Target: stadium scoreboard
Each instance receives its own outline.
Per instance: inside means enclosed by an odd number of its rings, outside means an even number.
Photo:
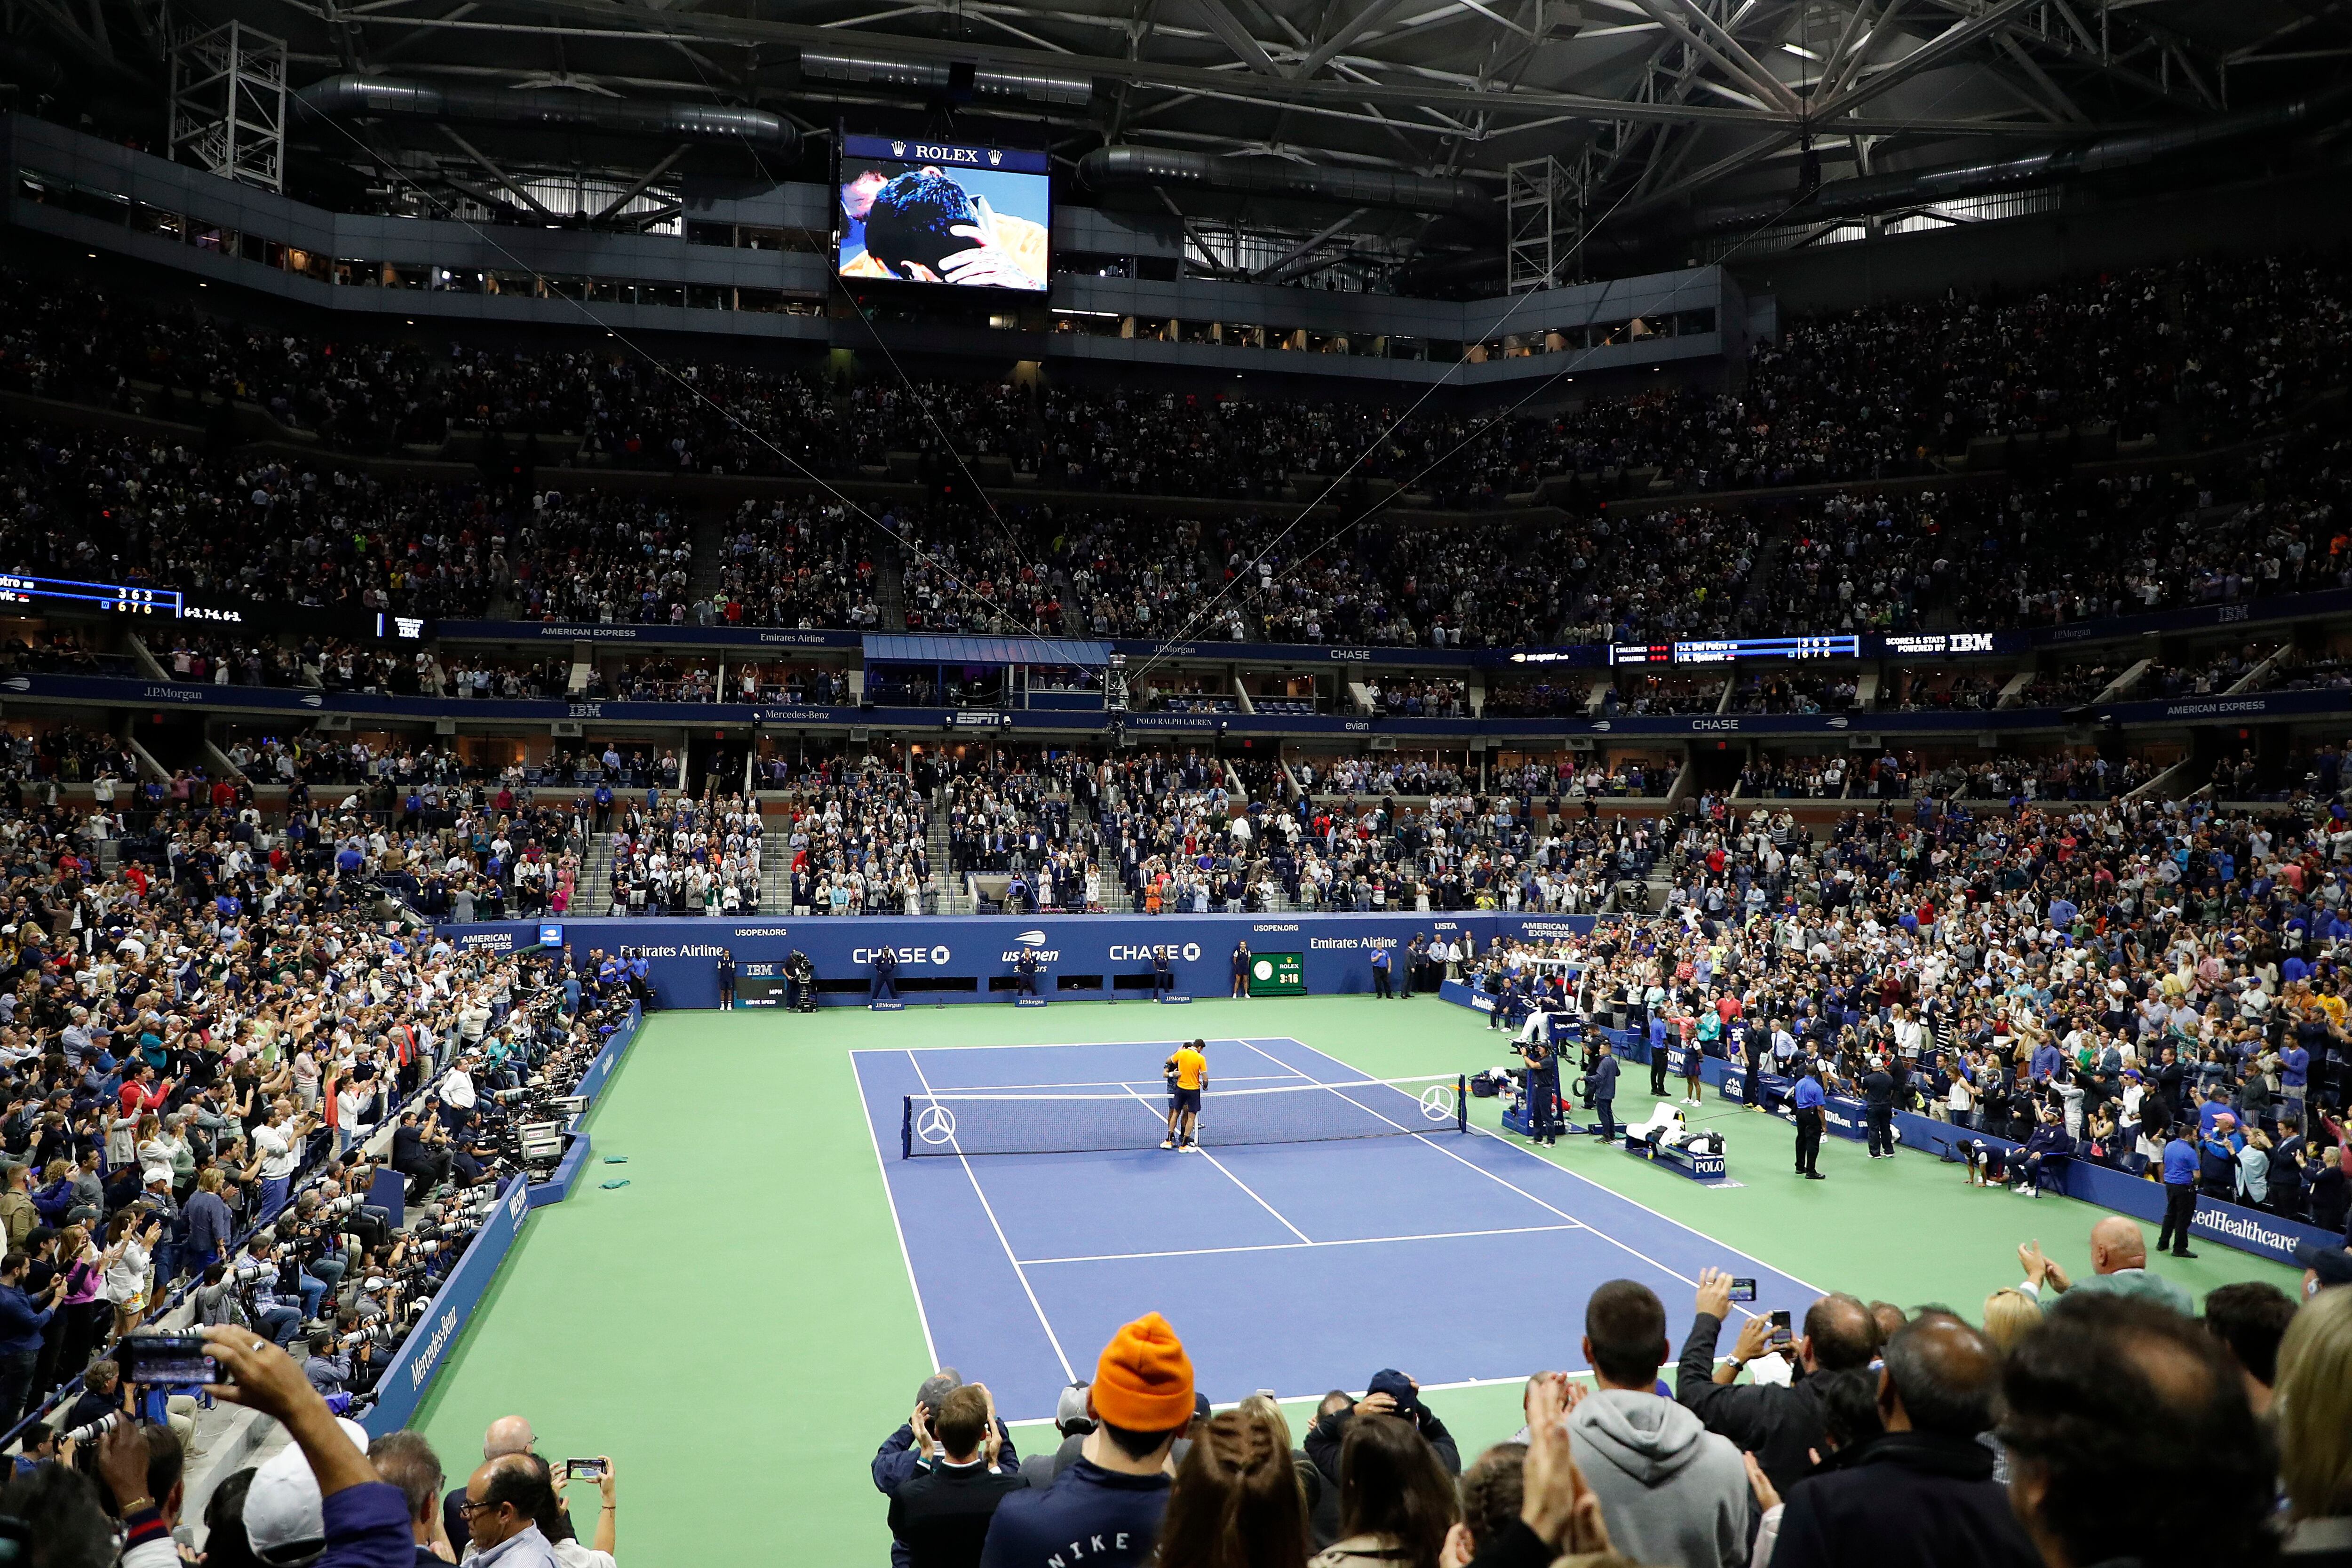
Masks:
[[[1255,997],[1306,994],[1302,954],[1295,952],[1264,952],[1252,955],[1248,975],[1248,994]]]
[[[106,612],[181,618],[189,608],[183,595],[177,590],[48,578],[19,574],[0,574],[0,603],[24,604],[63,603],[85,605]]]
[[[1719,639],[1633,645],[1611,645],[1609,663],[1613,666],[1720,664],[1748,660],[1860,658],[1862,638],[1850,634],[1781,637]]]

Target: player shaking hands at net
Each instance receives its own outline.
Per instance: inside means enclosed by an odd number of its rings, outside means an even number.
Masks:
[[[1164,1150],[1198,1145],[1200,1110],[1207,1076],[1204,1040],[1197,1039],[1179,1046],[1162,1066],[1169,1090],[1168,1136],[1161,1146]]]

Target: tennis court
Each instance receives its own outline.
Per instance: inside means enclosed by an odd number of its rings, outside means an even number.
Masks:
[[[1375,1369],[1395,1364],[1433,1388],[1520,1378],[1559,1363],[1593,1287],[1614,1277],[1640,1279],[1671,1300],[1685,1300],[1705,1265],[1758,1277],[1757,1310],[1802,1310],[1820,1291],[1480,1128],[1457,1129],[1452,1077],[1381,1082],[1292,1037],[1213,1040],[1202,1151],[1165,1152],[1160,1065],[1174,1041],[859,1050],[852,1056],[934,1362],[984,1368],[1009,1419],[1042,1418],[1120,1323],[1158,1310],[1186,1337],[1202,1390],[1223,1402],[1265,1387],[1288,1399],[1362,1384]]]

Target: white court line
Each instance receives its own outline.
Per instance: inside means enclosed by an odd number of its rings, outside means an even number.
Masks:
[[[1196,1143],[1192,1151],[1204,1158],[1230,1181],[1303,1242],[1312,1246],[1312,1240],[1269,1203],[1234,1174],[1225,1166]],[[1130,1089],[1129,1092],[1134,1097],[1138,1104],[1165,1126],[1162,1115],[1150,1102]]]
[[[1041,1091],[1100,1088],[1121,1089],[1162,1089],[1165,1080],[1159,1078],[1140,1078],[1122,1080],[1066,1081],[1025,1084],[982,1084],[949,1087],[937,1091],[943,1096],[983,1096],[999,1093],[1010,1095],[1017,1091]],[[1220,1078],[1219,1083],[1263,1083],[1286,1082],[1286,1079],[1270,1075],[1248,1078]]]
[[[924,1052],[1011,1049],[1057,1049],[1119,1046],[1154,1046],[1181,1044],[1181,1040],[1170,1039],[1130,1039],[1064,1042],[1043,1041],[984,1042],[932,1045],[918,1047],[853,1047],[852,1054],[897,1055],[910,1049],[919,1049]],[[1227,1043],[1239,1043],[1238,1039],[1229,1038]]]
[[[1024,1267],[1061,1264],[1139,1260],[1175,1258],[1444,1240],[1569,1231],[1590,1228],[1580,1223],[1404,1236],[1394,1236],[1130,1253],[1024,1259]]]
[[[903,1227],[887,1175],[887,1168],[880,1150],[873,1118],[869,1111],[866,1117],[869,1133],[898,1245],[926,1343],[929,1363],[936,1371],[940,1364],[919,1285],[916,1279]],[[866,1104],[866,1093],[861,1072],[856,1062],[852,1060],[853,1074],[860,1091],[861,1105]]]
[[[1074,1369],[1005,1235],[966,1155],[959,1148],[957,1156],[1022,1287],[1068,1380],[1076,1382]],[[931,1091],[914,1050],[910,1048],[905,1052],[927,1094]]]
[[[1563,1172],[1611,1196],[1630,1204],[1666,1224],[1686,1231],[1709,1242],[1712,1246],[1724,1247],[1724,1243],[1701,1232],[1622,1194],[1563,1165],[1558,1164],[1506,1140],[1496,1139],[1502,1147],[1518,1150],[1550,1169]],[[1465,1159],[1456,1152],[1433,1141],[1427,1136],[1408,1128],[1378,1111],[1372,1110],[1371,1113],[1406,1131],[1412,1131],[1418,1141],[1495,1181],[1549,1211],[1566,1218],[1575,1217],[1528,1192],[1499,1174]],[[1651,1257],[1597,1226],[1588,1226],[1596,1234],[1630,1255],[1639,1258],[1669,1276],[1696,1288],[1696,1280]],[[1309,1051],[1352,1073],[1357,1070],[1346,1063],[1326,1052],[1288,1037],[1267,1037],[1271,1039],[1285,1039],[1305,1050]],[[1289,1066],[1257,1045],[1255,1040],[1244,1040],[1244,1044],[1278,1066]],[[1808,1289],[1818,1289],[1818,1288],[1793,1276],[1783,1274],[1783,1278],[1788,1278]],[[1735,1304],[1737,1310],[1750,1318],[1760,1315],[1743,1305]],[[1293,1071],[1311,1081],[1321,1082],[1294,1067]],[[1472,1127],[1471,1131],[1479,1135],[1492,1137],[1482,1129]],[[1746,1257],[1736,1248],[1725,1248],[1736,1256]],[[1340,1086],[1326,1085],[1336,1092]],[[1350,1100],[1349,1103],[1360,1105],[1360,1102]],[[1370,1106],[1363,1106],[1364,1110],[1370,1110]]]

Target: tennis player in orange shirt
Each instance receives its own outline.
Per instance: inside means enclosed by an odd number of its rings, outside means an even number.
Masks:
[[[1180,1046],[1163,1064],[1163,1072],[1170,1089],[1168,1136],[1160,1147],[1172,1150],[1183,1146],[1197,1146],[1199,1112],[1207,1078],[1204,1040],[1198,1039]]]

